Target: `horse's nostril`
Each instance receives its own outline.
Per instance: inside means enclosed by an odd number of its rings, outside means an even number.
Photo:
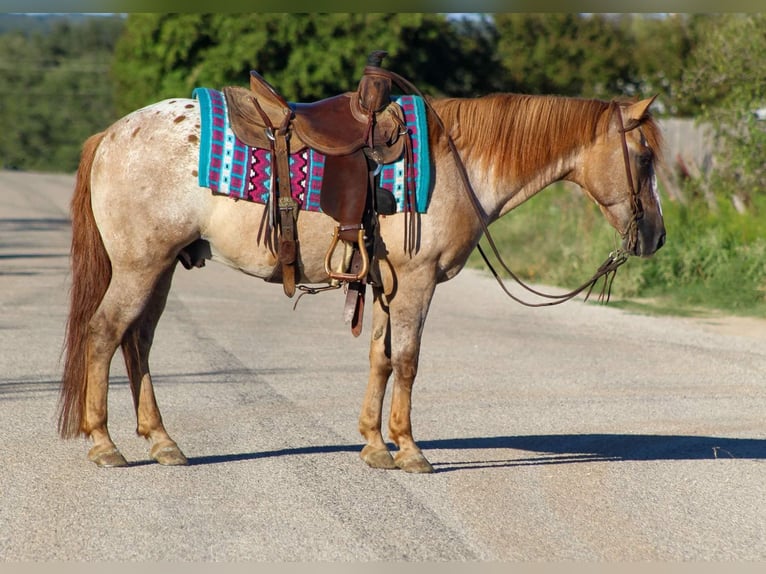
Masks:
[[[666,234],[664,230],[659,237],[658,239],[657,246],[657,250],[658,250],[665,244],[666,238]]]

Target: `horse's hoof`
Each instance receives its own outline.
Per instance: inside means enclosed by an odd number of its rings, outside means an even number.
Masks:
[[[188,465],[188,460],[176,444],[157,444],[152,447],[150,454],[153,459],[159,464],[169,466],[183,466]]]
[[[128,466],[128,462],[115,446],[105,447],[95,446],[88,452],[88,459],[96,464],[97,466],[106,468],[111,467],[121,467]]]
[[[419,452],[407,454],[400,452],[396,456],[394,460],[397,467],[409,473],[433,473],[434,471],[433,467],[423,455]]]
[[[393,457],[387,449],[375,449],[368,446],[365,446],[361,452],[360,456],[364,462],[373,468],[390,470],[398,468],[394,461]]]

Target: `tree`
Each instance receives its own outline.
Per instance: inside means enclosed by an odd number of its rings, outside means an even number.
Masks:
[[[194,87],[203,86],[218,88],[228,85],[247,85],[250,70],[255,69],[291,101],[307,101],[323,98],[355,88],[369,52],[378,48],[390,53],[383,66],[402,74],[430,95],[466,95],[492,86],[492,62],[494,47],[492,28],[488,21],[454,24],[443,15],[410,13],[396,14],[364,13],[342,14],[131,14],[115,54],[114,73],[118,88],[118,107],[122,114],[162,98],[188,96]]]
[[[696,40],[696,17],[619,14],[567,14],[500,14],[496,15],[498,58],[505,73],[504,88],[511,91],[539,94],[543,93],[610,99],[619,96],[641,96],[660,95],[656,110],[671,114],[689,114],[694,112],[694,104],[679,97],[679,88],[684,68]]]
[[[0,35],[0,51],[3,55],[3,61],[0,67],[0,94],[2,94],[2,105],[0,105],[0,133],[4,134],[0,140],[0,167],[18,169],[25,166],[25,160],[28,156],[30,144],[39,150],[39,144],[34,143],[40,139],[41,125],[35,120],[38,113],[34,108],[35,95],[39,99],[40,94],[34,94],[36,74],[42,63],[43,58],[39,44],[31,43],[23,33],[16,32]],[[24,62],[28,65],[17,65]]]
[[[714,128],[718,144],[718,166],[716,172],[719,182],[720,194],[734,198],[745,205],[749,204],[755,196],[766,191],[766,121],[758,119],[754,112],[766,105],[766,13],[727,14],[709,18],[705,21],[700,42],[693,51],[691,62],[684,77],[683,89],[687,98],[695,100],[700,110],[700,119],[711,124]]]
[[[693,100],[686,99],[682,92],[682,77],[692,52],[699,40],[698,35],[699,24],[706,16],[697,14],[673,14],[660,17],[627,17],[628,32],[633,36],[636,86],[637,92],[646,95],[659,94],[657,107],[662,109],[665,114],[676,117],[685,117],[692,116],[698,111],[698,107]]]
[[[609,98],[630,90],[625,85],[625,79],[632,81],[631,65],[634,51],[631,39],[625,35],[619,20],[600,15],[586,16],[574,13],[548,14],[513,14],[497,14],[495,18],[498,37],[498,57],[504,69],[507,90],[525,93]]]
[[[92,18],[76,21],[57,18],[49,30],[29,32],[15,31],[0,35],[0,90],[2,97],[0,108],[0,164],[2,168],[53,171],[73,171],[78,164],[80,145],[90,134],[103,129],[115,119],[108,71],[114,44],[122,26],[121,18]]]

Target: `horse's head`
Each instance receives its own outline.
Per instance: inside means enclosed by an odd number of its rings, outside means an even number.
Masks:
[[[647,111],[655,98],[650,98],[631,104],[611,104],[605,113],[606,129],[600,132],[593,145],[586,149],[582,155],[577,179],[587,195],[597,203],[611,225],[619,232],[623,239],[622,249],[633,255],[650,256],[665,243],[665,230],[655,174],[655,162],[659,160],[661,139],[658,127]]]

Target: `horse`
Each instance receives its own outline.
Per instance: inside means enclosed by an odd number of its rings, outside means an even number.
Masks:
[[[408,235],[412,222],[404,212],[380,218],[373,268],[379,280],[371,283],[372,293],[368,381],[357,426],[365,442],[358,456],[372,468],[431,473],[434,469],[412,436],[411,403],[423,330],[436,285],[457,276],[489,225],[557,180],[576,183],[621,237],[623,248],[632,256],[650,257],[665,243],[665,230],[654,170],[661,156],[662,135],[649,110],[654,98],[626,101],[505,93],[469,98],[427,98],[443,125],[428,122],[432,184],[427,211],[417,216],[415,246]],[[196,246],[205,245],[206,258],[264,280],[271,276],[279,262],[274,250],[259,237],[259,223],[264,220],[265,205],[229,199],[199,186],[200,111],[196,99],[179,98],[160,101],[130,113],[84,142],[71,203],[72,228],[70,305],[64,340],[64,364],[59,405],[58,429],[61,438],[88,437],[93,441],[87,458],[100,467],[125,466],[128,462],[111,439],[107,425],[108,369],[118,348],[122,349],[137,419],[136,433],[147,439],[151,458],[162,465],[188,465],[187,458],[165,429],[154,393],[148,358],[156,327],[163,312],[178,261]],[[297,220],[299,284],[327,285],[329,278],[323,261],[335,221],[321,212],[301,212]],[[388,437],[396,448],[390,451],[382,435],[382,406],[390,378],[392,382]],[[475,194],[474,202],[463,185],[456,150]]]

